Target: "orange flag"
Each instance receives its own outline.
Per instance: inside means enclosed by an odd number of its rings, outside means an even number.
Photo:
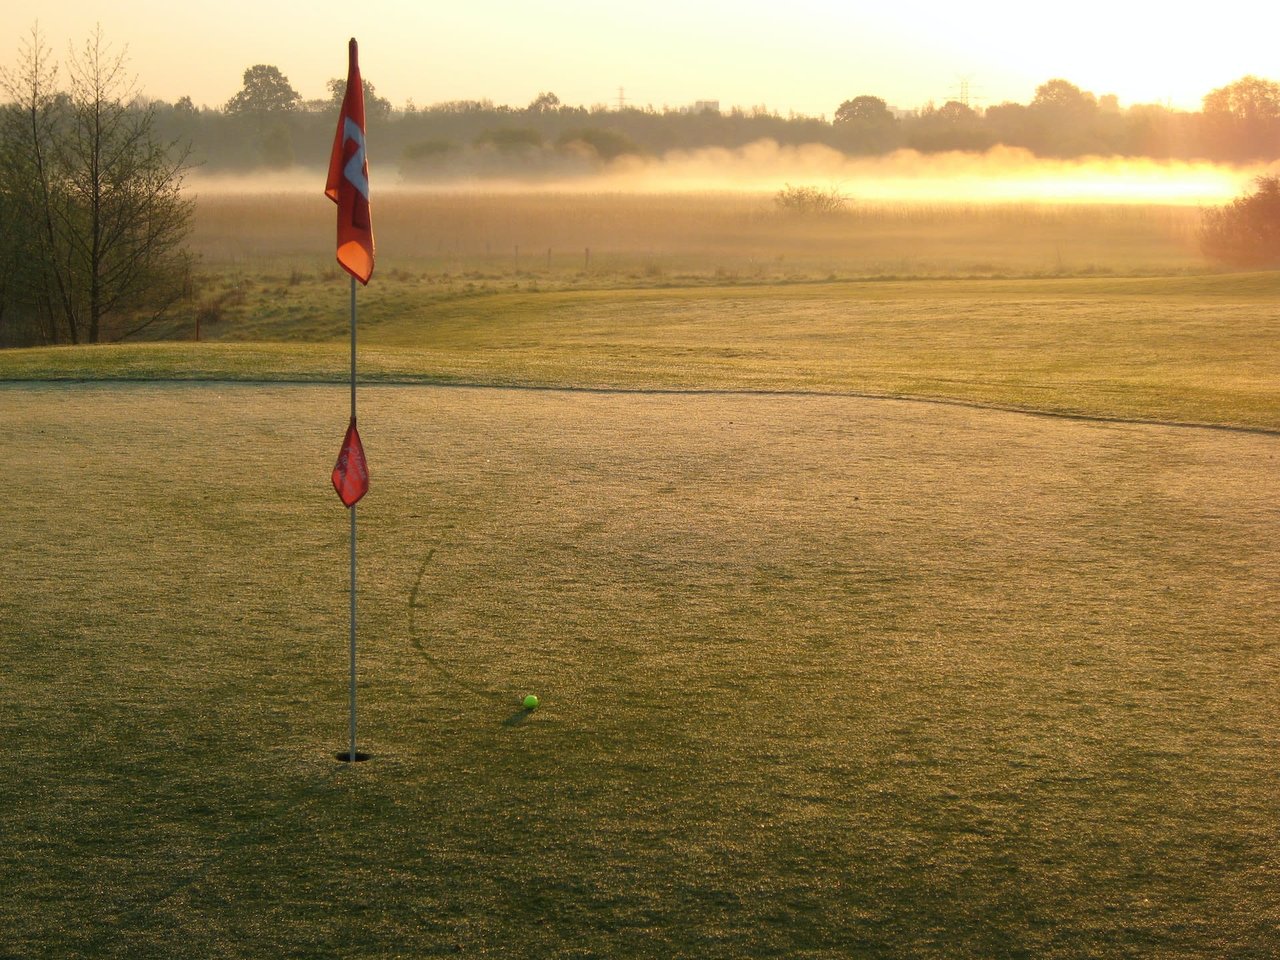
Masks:
[[[368,492],[369,486],[368,470],[362,445],[357,429],[355,417],[351,420],[332,475],[333,485],[345,507],[352,507]]]
[[[362,82],[358,65],[357,44],[354,38],[349,41],[349,68],[346,88],[332,150],[325,192],[338,206],[337,229],[337,260],[344,269],[363,284],[367,284],[374,269],[374,241],[370,214],[368,168],[365,141],[365,113]]]

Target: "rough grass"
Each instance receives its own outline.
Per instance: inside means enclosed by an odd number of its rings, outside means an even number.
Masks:
[[[652,396],[403,387],[365,389],[361,417],[375,485],[361,508],[362,742],[375,759],[353,770],[331,760],[346,739],[346,517],[326,483],[347,416],[343,388],[212,385],[0,385],[0,439],[19,478],[7,488],[0,616],[0,730],[11,756],[0,782],[3,953],[19,957],[772,956],[1266,957],[1280,949],[1276,703],[1280,476],[1276,437],[1138,425],[1077,423],[945,406],[826,397]],[[516,706],[532,690],[545,706],[527,717]]]

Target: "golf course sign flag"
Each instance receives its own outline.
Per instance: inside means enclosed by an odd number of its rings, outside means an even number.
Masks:
[[[332,474],[332,481],[335,489],[344,506],[352,507],[368,492],[369,484],[368,470],[362,445],[357,428],[356,421],[352,417]]]
[[[368,164],[365,139],[365,111],[362,82],[358,62],[357,42],[353,37],[349,42],[349,62],[347,82],[331,154],[325,192],[338,206],[336,259],[350,275],[364,284],[368,283],[374,269],[374,240],[371,223]]]

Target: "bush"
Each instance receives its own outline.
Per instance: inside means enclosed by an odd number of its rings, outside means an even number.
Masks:
[[[1203,217],[1200,233],[1201,249],[1209,259],[1234,266],[1247,267],[1280,267],[1280,175],[1260,176],[1256,181],[1256,191],[1238,198],[1227,206],[1207,210]]]
[[[842,211],[847,201],[846,197],[834,186],[825,190],[821,188],[810,186],[795,186],[788,184],[774,196],[775,204],[782,210],[801,215],[828,215]]]

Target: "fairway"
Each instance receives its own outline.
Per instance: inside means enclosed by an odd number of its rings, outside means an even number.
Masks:
[[[1280,273],[1256,273],[1205,277],[1037,280],[945,280],[585,290],[434,297],[430,282],[390,281],[362,297],[360,375],[363,382],[668,390],[785,391],[949,400],[997,408],[1100,418],[1280,430]],[[164,342],[101,345],[90,350],[50,347],[0,352],[0,380],[206,380],[331,382],[345,380],[349,354],[345,289],[329,282],[258,290],[273,303],[215,343]],[[327,315],[332,328],[312,329],[298,318]]]
[[[360,508],[362,766],[333,762],[346,737],[346,516],[327,481],[347,419],[343,387],[176,384],[0,384],[0,440],[21,480],[7,489],[0,617],[0,728],[11,755],[0,781],[3,956],[24,957],[1270,957],[1280,949],[1280,736],[1276,728],[1280,602],[1280,437],[1269,433],[1073,420],[925,402],[795,394],[661,393],[401,385],[363,388],[360,421],[374,486]],[[543,703],[532,715],[518,708],[528,692]]]

